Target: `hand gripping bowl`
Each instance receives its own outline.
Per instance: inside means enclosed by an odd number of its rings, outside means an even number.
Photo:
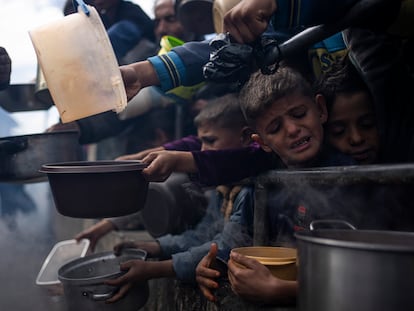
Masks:
[[[136,311],[146,304],[149,294],[148,282],[135,282],[134,284],[122,299],[110,304],[106,303],[106,300],[112,297],[119,289],[118,287],[105,284],[105,280],[118,278],[127,272],[120,270],[120,264],[130,260],[146,260],[147,253],[143,250],[139,249],[123,249],[122,253],[118,257],[112,252],[106,252],[98,253],[74,260],[64,265],[58,271],[58,276],[63,286],[65,299],[68,310],[95,311]]]
[[[44,164],[40,171],[47,174],[52,193],[57,210],[63,215],[78,218],[100,218],[121,216],[137,212],[144,207],[146,199],[148,187],[148,183],[142,174],[142,170],[147,165],[139,161],[78,161],[76,162],[67,162]]]
[[[297,276],[297,253],[296,249],[292,248],[279,247],[263,246],[253,246],[251,247],[246,247],[234,248],[232,251],[239,253],[247,257],[255,259],[267,267],[271,272],[275,276],[282,279],[287,280],[296,280]]]

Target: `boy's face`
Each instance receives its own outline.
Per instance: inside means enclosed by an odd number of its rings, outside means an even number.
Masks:
[[[360,164],[369,164],[374,163],[377,159],[379,144],[379,137],[372,103],[370,97],[364,91],[352,94],[342,94],[337,96],[332,106],[332,110],[329,116],[326,129],[326,136],[330,144],[342,152],[351,156]]]
[[[256,126],[257,134],[252,135],[252,138],[259,143],[264,150],[268,152],[275,152],[288,167],[299,167],[306,166],[308,162],[313,161],[321,149],[323,142],[323,123],[327,120],[326,106],[322,103],[317,103],[311,98],[298,94],[292,94],[273,102],[272,106],[263,113],[256,121]]]
[[[198,127],[198,136],[202,143],[201,151],[209,150],[232,149],[236,148],[240,148],[246,145],[246,142],[243,138],[243,129],[238,130],[227,128],[218,127],[214,124],[206,123]]]

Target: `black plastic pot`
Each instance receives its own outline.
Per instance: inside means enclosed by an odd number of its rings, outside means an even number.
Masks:
[[[129,260],[146,260],[146,251],[138,249],[124,249],[120,256],[115,256],[113,252],[107,252],[99,253],[74,260],[62,266],[58,271],[58,277],[63,286],[65,299],[68,310],[97,311],[109,311],[113,310],[120,311],[136,311],[146,303],[149,295],[148,282],[136,283],[122,299],[114,303],[109,304],[104,301],[115,295],[119,288],[105,284],[104,280],[116,278],[125,273],[125,271],[120,271],[120,264]]]
[[[122,216],[134,213],[143,208],[146,200],[148,187],[148,183],[142,174],[142,170],[146,165],[139,161],[80,161],[78,162],[52,163],[43,165],[40,171],[47,174],[57,210],[63,215],[78,218],[98,218]]]
[[[63,131],[61,132],[45,133],[6,137],[0,138],[0,181],[5,182],[37,182],[46,180],[46,176],[38,171],[43,164],[52,162],[75,161],[82,160],[82,150],[78,140],[78,132],[74,131]]]

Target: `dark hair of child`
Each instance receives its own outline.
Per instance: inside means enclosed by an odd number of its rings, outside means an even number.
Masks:
[[[290,67],[286,66],[281,66],[274,74],[268,75],[264,75],[259,71],[252,74],[250,78],[243,87],[240,92],[240,104],[246,119],[250,126],[255,127],[255,120],[269,109],[275,101],[287,96],[294,94],[299,94],[313,98],[314,94],[311,86],[302,74]]]
[[[220,97],[209,99],[207,104],[194,119],[194,123],[196,127],[198,127],[206,123],[213,124],[218,127],[223,128],[241,128],[247,124],[242,113],[237,94],[235,93],[231,93]]]
[[[365,92],[370,95],[369,89],[347,55],[343,58],[339,59],[332,65],[331,70],[325,72],[315,83],[314,88],[316,94],[320,94],[325,97],[327,108],[328,116],[331,111],[333,103],[338,95],[348,95],[361,92]]]

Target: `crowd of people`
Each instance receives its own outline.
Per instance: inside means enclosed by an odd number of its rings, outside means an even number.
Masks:
[[[162,277],[174,277],[182,281],[196,283],[207,300],[214,301],[220,273],[212,264],[216,257],[228,262],[228,279],[234,292],[243,299],[274,304],[295,302],[298,290],[298,282],[279,279],[258,261],[230,251],[235,247],[253,245],[254,177],[271,170],[288,170],[321,167],[412,162],[414,158],[414,128],[410,124],[414,109],[412,49],[412,23],[413,1],[407,0],[353,0],[331,1],[328,8],[324,1],[310,0],[301,3],[272,0],[241,0],[224,16],[222,33],[227,34],[228,42],[203,39],[203,34],[195,33],[181,25],[177,12],[181,1],[159,0],[154,1],[154,21],[150,20],[138,6],[122,0],[102,1],[86,1],[98,9],[117,55],[130,106],[143,107],[123,116],[109,112],[64,124],[58,124],[47,130],[78,129],[81,144],[97,142],[107,137],[114,137],[115,144],[123,134],[128,136],[127,147],[115,155],[104,153],[103,157],[121,160],[139,160],[149,165],[142,171],[149,182],[164,182],[174,173],[185,173],[193,183],[214,191],[210,192],[204,217],[190,229],[180,233],[163,235],[151,242],[137,241],[114,245],[115,253],[126,247],[142,248],[159,260],[151,261],[132,260],[122,264],[120,269],[128,271],[122,276],[106,282],[121,289],[106,302],[115,302],[125,295],[134,283]],[[327,216],[308,209],[305,216],[300,199],[280,190],[273,194],[272,205],[268,208],[269,238],[273,245],[295,245],[294,232],[307,228],[312,220]],[[294,53],[283,56],[271,70],[261,67],[267,40],[275,38],[279,45],[308,27],[328,23],[336,32],[298,46]],[[158,47],[163,36],[173,36],[186,42],[161,54],[156,47],[147,55],[122,60],[144,37]],[[109,231],[120,229],[114,220],[102,220],[96,225],[78,234],[77,239],[90,238],[93,246]],[[208,63],[228,77],[236,77],[236,87],[218,87],[221,82],[203,74]],[[250,55],[240,68],[248,68],[243,77],[234,74],[240,67],[225,59],[227,51],[236,50]],[[169,92],[183,86],[189,87],[191,97],[178,98]],[[186,112],[177,135],[177,105]],[[73,14],[70,0],[64,14]]]
[[[204,217],[194,228],[177,235],[162,236],[149,244],[141,242],[126,242],[115,246],[116,251],[130,246],[146,249],[150,255],[163,260],[152,262],[127,262],[122,267],[128,273],[108,283],[121,286],[121,290],[109,302],[121,299],[132,283],[159,277],[175,277],[182,281],[197,282],[206,299],[216,301],[214,291],[219,285],[220,272],[211,264],[217,256],[228,263],[228,277],[234,292],[245,299],[269,303],[283,303],[295,301],[298,289],[297,282],[278,279],[259,262],[231,251],[232,247],[250,245],[252,241],[254,205],[252,197],[253,186],[246,179],[270,170],[385,163],[412,162],[412,129],[405,123],[411,114],[412,95],[406,85],[412,82],[412,68],[406,53],[410,48],[410,37],[399,37],[395,32],[408,2],[377,1],[372,8],[351,19],[351,24],[337,33],[287,55],[270,75],[254,69],[238,88],[211,89],[210,95],[217,98],[204,100],[194,120],[197,127],[197,136],[190,136],[118,158],[141,160],[149,165],[143,172],[149,181],[164,181],[174,172],[188,173],[195,181],[203,185],[216,187]],[[264,32],[280,40],[288,38],[307,26],[324,23],[334,23],[335,19],[341,19],[358,1],[333,2],[329,15],[323,9],[323,5],[317,1],[309,1],[297,7],[292,3],[288,5],[273,0],[259,1],[243,0],[224,16],[224,30],[231,36],[231,47],[251,46]],[[209,62],[211,53],[216,47],[208,41],[191,41],[165,54],[152,56],[145,60],[122,66],[121,69],[129,100],[150,86],[158,86],[164,93],[181,85],[189,86],[204,82],[203,66]],[[312,219],[323,217],[314,211],[308,211],[305,219],[299,215],[298,201],[280,190],[274,197],[268,211],[271,245],[294,245],[294,231],[306,229]],[[361,46],[367,46],[360,36],[364,33],[378,39],[370,49],[362,50]],[[228,117],[225,108],[235,102],[240,109],[239,116]],[[241,113],[244,117],[245,124],[234,125]],[[389,127],[400,120],[399,129]],[[395,53],[389,53],[391,43]],[[295,18],[287,12],[295,12]],[[398,143],[405,138],[406,144]],[[88,236],[81,233],[78,238]],[[399,96],[389,97],[397,92]],[[227,134],[237,129],[233,135]]]

